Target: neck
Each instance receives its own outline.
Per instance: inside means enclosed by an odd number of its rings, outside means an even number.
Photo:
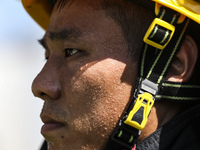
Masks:
[[[176,103],[169,101],[156,101],[153,107],[149,116],[148,121],[145,127],[142,131],[140,136],[138,140],[138,142],[143,140],[144,139],[159,128],[169,121],[174,117],[181,112],[182,108],[182,105],[178,104],[180,103]]]

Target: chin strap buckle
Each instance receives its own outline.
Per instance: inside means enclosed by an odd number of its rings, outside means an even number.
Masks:
[[[116,129],[114,131],[112,135],[112,140],[118,143],[126,148],[131,149],[134,147],[137,141],[142,129],[144,128],[147,122],[148,117],[155,100],[154,97],[156,93],[158,90],[158,88],[156,84],[146,79],[141,82],[141,86],[138,89],[138,93],[136,90],[136,96],[134,96],[138,98],[134,98],[130,104],[129,107],[124,115],[124,117],[120,120],[118,125]]]
[[[139,130],[143,130],[143,129],[145,126],[147,122],[148,118],[150,112],[152,107],[153,107],[154,101],[153,96],[150,94],[145,92],[144,94],[139,94],[137,99],[133,108],[129,113],[128,116],[124,122],[125,124],[129,124],[128,125],[133,127]]]
[[[154,96],[155,96],[157,91],[158,91],[158,88],[156,84],[152,82],[147,79],[146,79],[141,82],[141,85],[138,90],[139,92],[137,93],[136,91],[136,96],[134,97],[137,97],[134,103],[134,107],[132,107],[127,111],[129,112],[124,122],[126,124],[135,128],[139,130],[143,130],[147,122],[148,118],[150,112],[152,107],[153,107],[155,99]]]

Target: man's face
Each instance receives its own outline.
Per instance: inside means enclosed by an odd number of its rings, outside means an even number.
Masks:
[[[122,33],[121,29],[115,21],[105,14],[104,10],[101,9],[101,3],[97,0],[74,0],[76,1],[66,3],[61,10],[56,4],[52,14],[50,24],[41,43],[46,49],[46,56],[48,59],[44,67],[34,81],[32,87],[34,95],[44,100],[44,105],[41,113],[41,117],[44,124],[41,131],[47,142],[50,150],[82,150],[87,149],[98,150],[103,149],[113,129],[116,125],[126,105],[130,98],[137,73],[137,64],[132,61],[127,55],[127,45]]]

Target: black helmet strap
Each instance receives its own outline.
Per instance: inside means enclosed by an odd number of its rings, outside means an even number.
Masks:
[[[134,148],[138,138],[140,134],[146,123],[149,114],[155,100],[194,100],[200,98],[193,95],[187,91],[190,89],[194,95],[194,91],[198,91],[200,87],[197,85],[188,85],[184,83],[180,83],[170,82],[166,81],[164,77],[173,59],[180,47],[182,42],[185,38],[186,32],[190,19],[186,18],[179,24],[177,23],[181,15],[176,12],[164,7],[162,7],[157,17],[152,24],[150,31],[148,31],[145,41],[144,48],[141,60],[140,69],[140,75],[134,96],[129,105],[126,109],[119,122],[112,134],[111,137],[112,142],[109,141],[106,150],[113,146],[112,150],[131,150]],[[120,146],[118,148],[114,147],[115,144]],[[170,27],[165,28],[165,25]],[[154,42],[153,46],[151,43]],[[175,31],[173,28],[174,25]],[[161,25],[164,24],[164,26]],[[179,94],[182,93],[182,95]]]

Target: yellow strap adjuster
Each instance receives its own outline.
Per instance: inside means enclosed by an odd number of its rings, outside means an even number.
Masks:
[[[132,110],[130,111],[128,116],[124,122],[124,123],[129,125],[139,130],[142,130],[145,126],[147,122],[148,116],[150,112],[152,107],[153,107],[154,101],[151,94],[145,92],[144,94],[139,94],[134,106]]]
[[[174,26],[171,24],[158,18],[155,18],[154,20],[147,31],[145,35],[143,41],[144,39],[144,42],[152,46],[161,50],[163,50],[167,45],[170,41],[175,31],[175,26]],[[161,31],[162,35],[160,33]]]

